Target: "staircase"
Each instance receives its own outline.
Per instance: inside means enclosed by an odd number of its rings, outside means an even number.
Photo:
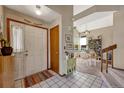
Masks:
[[[113,54],[114,49],[118,48],[117,47],[117,44],[113,44],[115,45],[112,45],[101,50],[101,72],[103,72],[103,63],[106,63],[106,73],[108,73],[108,66],[110,63],[113,69],[113,58],[114,52]],[[107,59],[109,58],[109,52],[111,52],[111,60]],[[103,54],[106,53],[106,59],[103,59]]]
[[[107,74],[104,70],[104,72],[100,72],[102,78],[107,85],[108,87],[113,88],[124,88],[124,71],[120,71],[120,70],[113,69],[109,67],[108,70],[109,70]]]
[[[109,72],[116,80],[123,88],[124,86],[124,71],[122,72],[118,70],[110,68],[109,71]]]
[[[109,86],[107,87],[118,88],[124,88],[124,71],[118,70],[113,68],[113,61],[114,63],[113,58],[113,54],[114,56],[113,52],[115,48],[116,50],[117,46],[116,44],[113,45],[106,48],[102,49],[101,54],[101,60],[102,58],[101,63],[101,70],[100,74],[102,78],[104,81],[105,82],[107,82],[105,83]],[[108,54],[111,50],[112,56],[111,60],[108,60]],[[103,53],[106,53],[106,59],[103,59]]]

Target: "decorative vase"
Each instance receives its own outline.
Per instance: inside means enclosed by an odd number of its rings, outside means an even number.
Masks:
[[[12,54],[13,50],[13,48],[11,47],[2,47],[1,51],[3,56],[7,56]]]

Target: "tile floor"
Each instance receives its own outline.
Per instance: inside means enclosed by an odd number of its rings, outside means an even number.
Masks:
[[[62,77],[57,74],[56,74],[52,77],[46,80],[34,85],[31,87],[28,88],[107,88],[107,86],[100,77],[93,75],[87,74],[85,73],[75,72],[73,75],[67,76]]]
[[[91,59],[86,60],[81,58],[77,58],[76,63],[76,71],[80,72],[85,73],[91,74],[97,76],[101,76],[99,72],[101,71],[101,63],[99,62],[93,62],[95,61],[91,62],[90,63]],[[92,62],[92,66],[91,64]],[[95,66],[95,64],[96,64],[96,65]]]

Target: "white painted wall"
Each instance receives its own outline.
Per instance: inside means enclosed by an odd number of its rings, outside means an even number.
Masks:
[[[0,5],[0,15],[3,15],[3,7],[4,6]]]
[[[73,37],[74,45],[79,45],[80,43],[80,38],[79,33],[75,28],[73,31]]]
[[[104,18],[94,21],[95,22],[90,22],[87,26],[88,30],[92,30],[106,27],[114,25],[113,24],[113,14],[110,15]]]
[[[4,31],[4,14],[3,7],[4,6],[0,5],[0,17],[3,18],[2,20],[0,20],[1,21],[3,21],[2,24],[2,28],[0,32],[3,32]]]
[[[113,24],[113,13],[105,17],[96,19],[97,20],[90,21],[84,24],[77,26],[77,30],[80,32],[84,32],[86,30],[91,30],[100,29],[106,27],[114,25]]]
[[[71,5],[55,5],[57,6],[51,5],[49,5],[47,6],[60,14],[62,18],[61,22],[62,24],[61,23],[61,28],[62,30],[60,32],[60,43],[59,41],[60,45],[60,49],[59,52],[60,52],[59,56],[60,58],[60,62],[59,67],[60,65],[59,70],[59,74],[63,75],[64,73],[65,75],[65,63],[66,59],[65,55],[64,51],[65,53],[64,46],[66,45],[65,38],[65,34],[68,33],[73,35],[73,31],[70,29],[68,29],[73,27],[72,16],[73,18],[73,6]]]
[[[114,52],[114,67],[122,69],[124,69],[124,6],[121,6],[120,9],[120,11],[114,14],[114,30],[113,39],[113,43],[117,44],[117,48]]]
[[[97,39],[99,35],[102,35],[102,48],[105,48],[113,44],[113,27],[111,26],[109,27],[107,27],[94,30],[91,30],[89,35],[87,36],[89,37],[93,37],[91,38]]]

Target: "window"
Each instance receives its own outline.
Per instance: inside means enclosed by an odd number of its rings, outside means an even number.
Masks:
[[[14,53],[15,52],[22,52],[24,49],[24,41],[23,32],[23,28],[22,27],[13,25],[12,28],[12,40],[11,40]]]
[[[86,36],[82,36],[80,39],[80,45],[86,45]]]
[[[84,48],[86,48],[87,41],[86,36],[81,36],[80,41],[81,50]]]

